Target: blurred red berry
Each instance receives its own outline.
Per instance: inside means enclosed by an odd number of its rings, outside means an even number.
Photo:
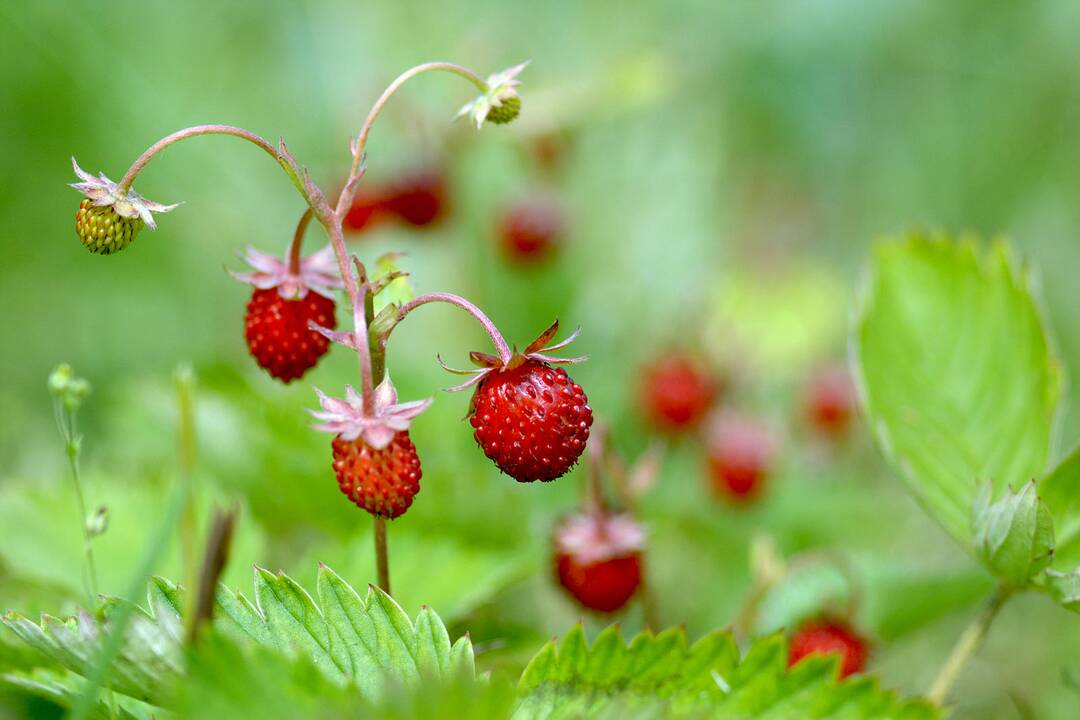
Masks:
[[[643,374],[642,394],[645,413],[652,424],[663,431],[672,432],[684,431],[697,425],[712,407],[717,393],[717,386],[706,370],[691,358],[677,354],[662,357],[645,368]]]
[[[409,508],[420,489],[419,482],[422,476],[419,457],[407,431],[400,431],[395,433],[389,443],[381,449],[374,448],[361,437],[348,441],[339,436],[332,440],[333,466],[341,491],[359,507],[374,515],[390,519],[398,517]]]
[[[504,472],[520,482],[549,481],[562,476],[575,464],[585,448],[593,418],[584,390],[572,380],[562,368],[554,368],[539,360],[522,357],[517,365],[491,371],[477,385],[472,402],[471,424],[475,430],[474,437],[485,454]]]
[[[532,159],[543,172],[556,172],[562,168],[568,155],[570,142],[569,133],[565,131],[554,130],[535,135],[527,140],[527,150]]]
[[[746,502],[754,499],[761,494],[763,487],[771,472],[775,453],[775,444],[771,433],[768,428],[748,418],[724,415],[710,429],[708,440],[708,460],[713,489],[716,494],[738,502]]]
[[[819,369],[810,379],[805,398],[805,411],[812,428],[835,437],[844,434],[849,427],[856,411],[856,395],[854,386],[849,373],[843,365],[835,365]]]
[[[324,336],[309,329],[309,320],[328,329],[336,328],[335,300],[310,291],[302,299],[285,299],[276,288],[255,289],[248,305],[245,320],[245,336],[251,356],[272,376],[287,383],[303,376],[329,349],[329,341]]]
[[[438,222],[447,213],[447,194],[446,181],[442,172],[432,167],[406,172],[385,188],[382,207],[390,214],[415,227],[424,227]]]
[[[343,219],[343,229],[347,232],[359,232],[368,228],[378,220],[386,211],[383,199],[377,195],[370,192],[366,193],[360,192],[354,199],[353,203]]]
[[[613,612],[623,607],[633,596],[641,584],[644,533],[640,525],[627,515],[609,515],[599,512],[574,515],[561,522],[555,530],[555,568],[557,578],[562,587],[584,607],[599,612]]]
[[[506,256],[513,261],[524,264],[531,264],[542,260],[551,255],[561,242],[565,229],[565,219],[560,205],[552,199],[533,198],[513,204],[502,215],[498,224],[498,236],[501,248]]]
[[[792,666],[807,656],[815,654],[840,654],[840,677],[845,678],[864,669],[869,652],[868,641],[843,622],[834,620],[812,620],[800,626],[790,640],[788,666]]]

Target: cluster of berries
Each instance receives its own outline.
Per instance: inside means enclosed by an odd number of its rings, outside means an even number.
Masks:
[[[744,503],[759,497],[776,463],[778,447],[773,431],[763,422],[747,414],[727,409],[717,411],[716,407],[724,389],[724,383],[698,358],[686,352],[672,352],[647,365],[642,371],[640,392],[642,413],[653,428],[669,436],[687,436],[700,431],[704,438],[711,489],[717,495],[733,502]],[[834,441],[842,438],[849,429],[855,413],[855,394],[849,375],[842,366],[828,366],[818,370],[810,377],[804,392],[802,413],[806,423],[813,431]]]

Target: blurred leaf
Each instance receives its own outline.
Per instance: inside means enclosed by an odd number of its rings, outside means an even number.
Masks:
[[[1061,568],[1071,568],[1080,564],[1080,446],[1078,446],[1039,483],[1039,494],[1048,507],[1053,518],[1057,546],[1055,551],[1054,566]]]
[[[378,313],[385,307],[389,305],[402,305],[413,299],[415,294],[408,274],[400,274],[400,276],[389,280],[381,291],[374,297],[374,313]],[[401,253],[387,253],[377,258],[375,262],[375,272],[370,281],[376,284],[386,280],[392,273],[401,273],[398,261],[401,257]]]
[[[514,719],[534,718],[643,716],[733,718],[821,718],[825,717],[892,718],[939,718],[939,711],[922,701],[906,701],[879,689],[875,679],[862,677],[839,683],[835,657],[811,657],[788,671],[786,646],[782,636],[776,635],[757,640],[742,659],[729,632],[713,632],[689,647],[682,629],[669,629],[657,635],[641,634],[627,646],[615,625],[603,631],[589,648],[579,624],[558,643],[551,641],[530,663],[519,682],[519,702]]]
[[[31,672],[8,672],[0,674],[0,684],[49,701],[67,710],[72,708],[83,691],[85,680],[70,672],[37,669]],[[111,700],[115,707],[105,700],[98,700],[92,708],[89,715],[92,720],[149,720],[154,716],[149,706],[131,699],[114,696]]]
[[[975,501],[972,529],[975,553],[991,572],[1009,587],[1018,589],[1026,586],[1031,578],[1049,566],[1054,550],[1054,529],[1049,510],[1036,493],[1035,481],[1030,481],[1017,493],[1007,487],[1005,496],[995,502],[991,502],[993,489],[989,481],[983,484]]]
[[[1057,603],[1066,609],[1080,613],[1080,568],[1072,572],[1064,573],[1053,571],[1046,571],[1044,578],[1044,589]]]
[[[1047,461],[1061,380],[1030,286],[1029,275],[1017,263],[1003,241],[986,250],[978,248],[975,241],[915,235],[878,245],[854,336],[858,372],[865,409],[882,448],[926,510],[965,546],[971,547],[971,510],[978,480],[991,480],[996,493],[1039,477]]]

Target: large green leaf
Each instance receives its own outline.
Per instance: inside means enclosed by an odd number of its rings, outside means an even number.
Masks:
[[[888,718],[938,718],[939,711],[923,701],[899,699],[894,693],[881,690],[874,679],[865,677],[838,682],[836,659],[831,657],[810,657],[788,670],[786,645],[782,636],[774,635],[757,640],[742,659],[730,633],[711,633],[690,646],[682,629],[670,629],[657,635],[641,634],[627,645],[615,625],[601,632],[590,648],[579,624],[559,642],[551,641],[529,664],[521,677],[515,720],[627,715],[640,716],[735,718]]]
[[[319,603],[288,576],[256,568],[254,601],[221,585],[218,592],[215,628],[235,640],[254,642],[288,656],[302,656],[337,685],[355,684],[363,697],[376,698],[387,683],[410,685],[423,679],[472,678],[475,660],[468,636],[452,644],[441,620],[430,608],[423,607],[414,623],[387,594],[371,585],[363,598],[329,568],[320,567],[317,584]],[[166,705],[169,693],[182,671],[180,648],[180,590],[167,580],[156,578],[150,583],[149,612],[140,609],[135,615],[122,649],[108,676],[109,687],[128,696],[158,705]],[[110,628],[110,617],[123,601],[107,599],[98,618],[85,613],[63,620],[45,614],[38,624],[14,612],[3,616],[3,621],[18,637],[66,669],[86,677]]]
[[[1055,567],[1071,570],[1080,564],[1080,446],[1078,446],[1055,468],[1039,483],[1039,494],[1048,507],[1053,518],[1056,542],[1054,563]]]
[[[1059,366],[1052,353],[1033,295],[1029,273],[1016,261],[1003,241],[983,250],[975,240],[913,235],[905,239],[878,244],[855,331],[856,371],[867,416],[882,447],[926,510],[966,547],[971,545],[971,513],[978,481],[991,480],[996,495],[1043,475],[1051,444],[1053,422],[1061,385]]]

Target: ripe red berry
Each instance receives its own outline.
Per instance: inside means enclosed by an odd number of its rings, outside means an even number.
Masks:
[[[565,229],[565,222],[562,210],[558,203],[551,199],[533,198],[512,205],[504,212],[498,223],[498,238],[504,254],[511,260],[524,264],[531,264],[542,260],[552,254],[562,239]]]
[[[390,519],[398,517],[409,508],[420,489],[419,482],[422,476],[419,457],[407,431],[400,431],[395,433],[389,443],[381,449],[376,449],[366,443],[361,436],[347,441],[339,435],[332,440],[334,462],[333,466],[341,491],[359,507],[374,515]]]
[[[813,428],[825,434],[835,437],[843,435],[849,427],[855,412],[856,402],[855,389],[847,369],[840,364],[819,369],[811,378],[805,395],[805,410],[807,418]]]
[[[516,365],[491,371],[478,383],[472,402],[473,411],[470,420],[475,431],[473,436],[485,454],[504,472],[520,482],[549,481],[562,476],[574,465],[585,448],[593,418],[584,390],[572,380],[562,368],[554,368],[539,360],[522,357]]]
[[[288,383],[303,376],[329,349],[329,341],[323,335],[308,328],[309,320],[328,329],[336,328],[335,305],[334,300],[311,291],[301,299],[287,299],[282,297],[277,288],[261,289],[256,288],[248,305],[245,320],[245,335],[250,352],[260,366],[272,376]]]
[[[788,667],[792,666],[805,657],[814,654],[840,654],[840,677],[845,678],[864,669],[869,652],[868,642],[844,622],[833,620],[814,620],[805,623],[797,630],[791,639],[789,650]]]
[[[623,607],[633,596],[641,584],[642,570],[642,550],[644,534],[640,526],[627,515],[608,515],[601,513],[582,513],[568,518],[559,524],[555,533],[555,571],[559,584],[584,607],[600,612],[613,612]]]
[[[763,485],[771,471],[775,453],[774,441],[768,429],[750,419],[732,416],[720,418],[710,430],[708,441],[708,459],[713,489],[716,494],[738,502],[748,502],[760,495]]]
[[[447,207],[447,192],[445,179],[441,171],[433,168],[426,168],[405,173],[385,190],[382,208],[413,227],[424,227],[437,222],[445,215]]]
[[[716,383],[701,366],[688,356],[670,355],[661,358],[646,368],[643,373],[642,392],[643,405],[648,418],[657,428],[669,432],[680,432],[696,426],[711,408],[717,393]]]

